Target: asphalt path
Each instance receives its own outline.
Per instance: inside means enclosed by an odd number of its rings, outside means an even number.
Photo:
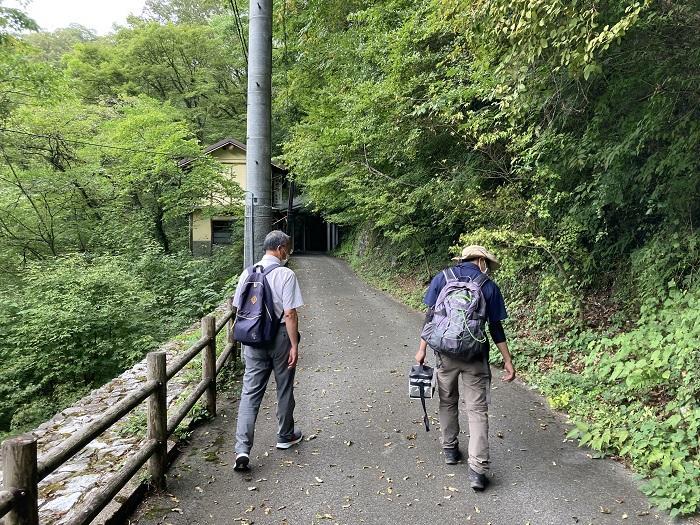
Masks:
[[[148,498],[133,518],[131,523],[184,525],[223,524],[453,524],[632,524],[671,523],[667,516],[650,507],[631,473],[614,460],[594,458],[594,454],[565,438],[568,428],[563,417],[550,411],[544,400],[518,381],[506,385],[499,380],[502,371],[495,369],[490,410],[491,484],[483,494],[469,489],[466,462],[448,467],[441,456],[436,399],[428,402],[433,427],[429,433],[424,431],[420,403],[407,399],[407,379],[423,316],[362,282],[343,261],[325,256],[294,257],[292,265],[298,275],[306,305],[299,310],[302,335],[296,387],[296,418],[307,439],[288,451],[276,450],[275,386],[271,379],[258,420],[250,472],[242,474],[233,470],[236,394],[222,395],[218,418],[196,431],[190,444],[169,472],[168,491]],[[461,416],[463,432],[461,442],[464,451],[468,441],[466,416]]]

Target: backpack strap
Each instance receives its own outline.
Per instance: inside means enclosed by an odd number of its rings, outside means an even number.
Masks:
[[[262,270],[262,273],[264,281],[264,285],[266,288],[266,290],[269,290],[269,284],[266,279],[269,273],[276,269],[282,265],[275,263],[273,263]],[[277,320],[277,323],[281,323],[284,316],[284,310]],[[262,269],[262,265],[258,265],[261,267]]]
[[[262,265],[258,264],[254,264],[247,268],[246,269],[247,275],[248,273],[247,277],[251,276],[254,273],[259,273],[263,272],[264,269]]]
[[[455,273],[453,267],[452,269],[451,267],[444,270],[443,273],[447,282],[459,280]]]
[[[282,265],[275,263],[274,263],[269,266],[265,268],[264,268],[262,272],[264,276],[266,276],[273,270],[280,267]],[[258,265],[261,266],[262,268],[262,265]]]
[[[484,273],[480,273],[477,277],[473,279],[473,282],[479,286],[481,288],[486,282],[490,280],[490,278]]]
[[[280,264],[274,263],[269,266],[265,267],[261,264],[256,264],[251,266],[246,269],[249,276],[255,273],[261,273],[265,276],[275,269],[281,266]]]

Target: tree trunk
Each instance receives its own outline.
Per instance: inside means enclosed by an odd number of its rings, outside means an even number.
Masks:
[[[157,239],[163,248],[165,253],[169,253],[170,249],[169,240],[165,231],[164,223],[163,219],[164,215],[164,211],[160,205],[156,205],[156,214],[154,220],[155,231]]]

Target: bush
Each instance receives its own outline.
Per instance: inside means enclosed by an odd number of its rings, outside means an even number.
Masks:
[[[586,384],[571,411],[577,426],[572,435],[579,437],[581,442],[605,453],[628,457],[637,471],[651,478],[643,489],[661,509],[670,509],[672,515],[696,512],[700,503],[700,354],[700,290],[681,291],[671,283],[669,295],[663,300],[648,299],[642,307],[641,316],[634,329],[595,341],[590,344],[581,381]]]
[[[30,264],[19,281],[6,290],[0,299],[0,353],[3,357],[0,372],[0,433],[24,430],[47,418],[85,393],[111,379],[220,302],[231,278],[238,275],[241,267],[241,254],[238,246],[215,251],[211,258],[194,259],[186,253],[167,255],[155,249],[148,250],[137,259],[125,255],[92,257],[76,255]]]

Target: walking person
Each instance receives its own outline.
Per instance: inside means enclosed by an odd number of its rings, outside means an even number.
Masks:
[[[457,464],[462,458],[458,438],[460,431],[459,419],[460,379],[462,384],[462,401],[466,406],[469,427],[468,474],[471,488],[480,491],[487,487],[489,466],[488,420],[491,374],[488,362],[489,345],[484,328],[487,321],[489,334],[503,356],[505,374],[501,380],[509,382],[516,378],[502,323],[507,317],[504,301],[499,287],[488,277],[488,273],[496,269],[500,264],[496,257],[481,246],[472,245],[464,248],[460,257],[453,258],[458,264],[439,273],[433,278],[424,299],[427,306],[426,322],[415,358],[418,363],[424,363],[428,343],[435,350],[441,436],[444,457],[446,464]],[[463,326],[463,332],[455,326]]]
[[[235,470],[247,470],[249,466],[249,456],[254,440],[255,425],[259,410],[271,373],[274,373],[277,390],[277,418],[278,422],[277,449],[287,449],[302,441],[302,432],[294,427],[294,382],[299,340],[297,309],[304,304],[295,272],[285,266],[290,254],[291,238],[282,231],[274,230],[265,237],[263,247],[266,253],[259,262],[241,273],[232,304],[238,309],[234,331],[236,339],[250,344],[243,344],[245,369],[237,422]],[[262,315],[246,317],[246,312],[253,311],[257,308]]]

